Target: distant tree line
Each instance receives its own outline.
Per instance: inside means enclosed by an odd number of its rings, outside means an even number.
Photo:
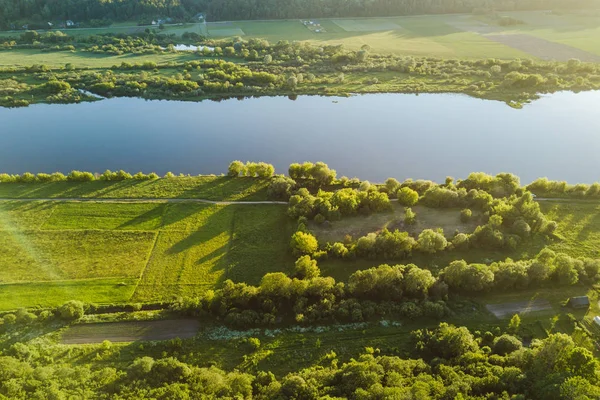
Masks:
[[[567,8],[572,9],[595,5],[594,0],[581,0],[566,2],[562,0],[525,0],[517,2],[508,0],[494,0],[490,1],[476,0],[459,1],[453,0],[435,0],[420,2],[405,0],[390,2],[385,0],[346,2],[306,0],[292,3],[279,0],[228,1],[206,0],[122,0],[117,2],[97,0],[40,0],[36,1],[18,0],[0,0],[0,25],[4,28],[9,28],[11,23],[26,22],[47,27],[46,21],[65,21],[69,19],[78,22],[87,22],[91,26],[101,26],[114,21],[129,21],[133,20],[150,21],[156,17],[172,18],[173,22],[190,21],[197,13],[204,12],[209,20],[285,19],[331,17],[361,17],[420,14],[469,13],[476,9],[521,10],[539,10]]]

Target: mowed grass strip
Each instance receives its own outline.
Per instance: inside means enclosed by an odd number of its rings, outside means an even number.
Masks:
[[[191,296],[198,295],[213,287],[220,281],[225,269],[225,258],[231,233],[232,210],[226,206],[200,205],[178,204],[171,205],[165,216],[167,229],[160,232],[149,261],[133,297],[133,301],[165,300],[183,296]]]
[[[229,248],[227,269],[224,278],[255,285],[259,284],[264,274],[272,272],[281,272],[291,273],[295,258],[291,255],[289,245],[295,224],[287,215],[287,207],[283,205],[241,205],[234,207],[233,230],[233,236]]]
[[[75,230],[71,231],[0,231],[0,248],[2,252],[0,259],[0,283],[98,278],[107,277],[132,278],[139,276],[144,266],[150,249],[155,237],[155,232],[96,231],[92,230]]]
[[[145,203],[71,203],[57,203],[51,216],[43,225],[41,229],[50,230],[88,229],[109,230],[157,230],[161,225],[163,215],[167,204]]]
[[[191,177],[165,178],[149,181],[126,180],[118,182],[96,181],[79,183],[74,182],[32,183],[0,183],[0,198],[36,198],[40,199],[49,198],[110,198],[114,199],[175,198],[197,198],[217,201],[222,200],[232,201],[239,200],[254,201],[267,199],[266,193],[270,180],[246,177],[234,178],[223,176],[195,176]]]
[[[293,259],[289,254],[289,240],[292,230],[283,205],[237,205],[169,204],[163,220],[163,228],[160,233],[146,269],[133,297],[134,301],[166,300],[181,296],[195,296],[216,288],[226,279],[253,284],[258,284],[265,273],[277,271],[287,271],[293,263]]]
[[[137,280],[133,279],[110,278],[106,279],[75,280],[65,281],[10,284],[0,284],[0,310],[10,310],[22,307],[56,307],[70,300],[76,299],[88,303],[98,304],[127,302],[132,296]]]

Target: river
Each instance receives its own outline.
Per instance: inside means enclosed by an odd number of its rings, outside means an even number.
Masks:
[[[285,97],[267,97],[216,102],[149,101],[132,98],[119,98],[74,105],[38,105],[17,109],[0,108],[0,171],[6,173],[69,171],[73,169],[101,172],[105,169],[165,173],[205,174],[225,172],[229,162],[234,159],[264,161],[274,164],[277,171],[283,173],[291,162],[324,161],[343,175],[379,182],[389,177],[442,180],[447,176],[463,178],[473,171],[516,173],[525,184],[541,176],[572,183],[600,181],[600,92],[562,92],[543,97],[521,109],[514,109],[501,102],[481,100],[462,95],[436,94],[420,95],[394,94],[363,95],[346,98],[302,96],[293,101]]]

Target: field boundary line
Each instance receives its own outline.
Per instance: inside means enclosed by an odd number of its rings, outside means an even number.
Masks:
[[[135,287],[129,300],[131,301],[132,298],[134,298],[138,288],[147,270],[149,265],[153,258],[154,253],[159,237],[162,232],[159,230],[157,230],[156,233],[153,243],[148,253],[147,259],[145,264],[141,271],[138,279],[136,283]]]

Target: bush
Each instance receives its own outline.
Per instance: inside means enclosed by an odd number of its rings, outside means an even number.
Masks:
[[[522,344],[520,340],[512,335],[505,334],[496,338],[493,343],[493,349],[492,347],[494,353],[503,356],[513,352],[522,348]]]
[[[463,223],[469,222],[471,220],[472,216],[472,211],[469,209],[463,209],[460,214],[460,218]]]
[[[294,254],[298,255],[302,255],[306,254],[309,255],[315,253],[318,249],[318,242],[315,236],[309,233],[299,231],[294,233],[291,240],[291,246]]]
[[[80,319],[84,314],[84,305],[81,301],[71,300],[60,307],[58,311],[60,315],[63,319],[71,321]]]
[[[246,169],[246,168],[243,162],[242,162],[238,160],[231,162],[228,169],[228,175],[231,177],[237,177],[241,175],[245,175]]]
[[[71,171],[67,177],[67,180],[70,181],[83,182],[87,182],[95,180],[95,179],[94,175],[90,172],[84,172],[73,170],[75,171]]]
[[[397,193],[398,202],[402,205],[407,206],[412,206],[416,204],[419,200],[419,196],[418,192],[412,189],[407,187],[402,187]]]
[[[283,176],[278,176],[272,180],[267,191],[267,194],[270,199],[287,200],[290,198],[292,190],[296,187],[296,181],[290,178]]]

